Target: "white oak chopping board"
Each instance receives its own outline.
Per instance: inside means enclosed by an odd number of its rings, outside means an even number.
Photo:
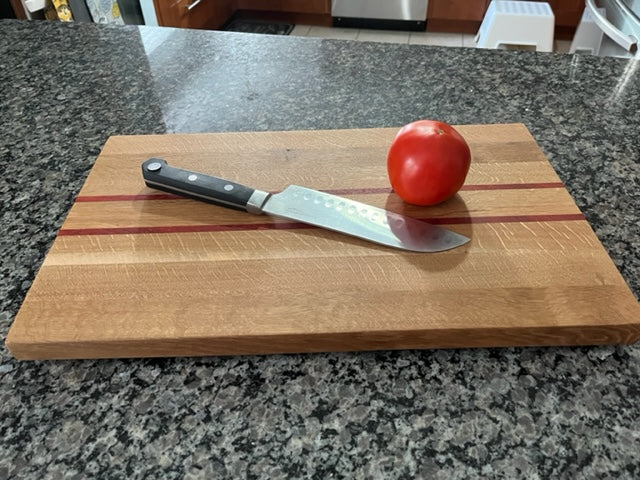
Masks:
[[[353,350],[630,343],[640,339],[640,306],[524,124],[457,126],[469,143],[474,159],[465,185],[456,197],[436,207],[409,207],[390,191],[386,174],[386,152],[398,128],[348,130],[130,136],[109,138],[41,267],[7,337],[7,346],[18,359],[45,359],[248,354]],[[470,237],[472,242],[456,249],[434,254],[405,252],[282,219],[231,210],[151,190],[143,184],[140,164],[151,156],[166,158],[170,165],[219,176],[263,190],[277,191],[292,183],[323,190],[439,224]]]

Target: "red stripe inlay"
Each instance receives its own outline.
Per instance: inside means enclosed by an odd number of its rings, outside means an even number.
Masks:
[[[505,184],[486,184],[464,185],[462,186],[461,190],[496,190],[519,189],[534,189],[557,188],[563,188],[564,184],[561,182],[544,182],[540,183],[527,183]]]
[[[370,188],[355,188],[333,189],[323,189],[319,191],[331,194],[338,195],[346,195],[353,194],[351,195],[362,194],[380,194],[391,193],[391,188],[387,187],[372,187]]]
[[[158,200],[172,200],[184,198],[177,195],[166,193],[154,193],[150,194],[120,195],[96,195],[78,196],[75,202],[98,202],[121,201]],[[476,184],[464,185],[460,191],[528,189],[561,188],[565,186],[560,182],[545,182],[541,183],[524,183],[502,184]],[[320,191],[336,195],[354,195],[377,194],[386,194],[391,193],[391,189],[387,187],[379,187],[375,188],[356,188],[334,189],[326,189]]]
[[[319,228],[299,222],[275,222],[273,223],[241,224],[217,224],[162,226],[134,227],[113,227],[95,228],[61,229],[57,235],[61,236],[98,235],[139,234],[172,233],[220,232],[228,231],[275,230],[285,230]],[[474,217],[456,217],[424,218],[420,220],[437,225],[472,224],[487,223],[539,222],[584,220],[584,216],[580,213],[574,214],[552,214],[530,215],[494,216]]]

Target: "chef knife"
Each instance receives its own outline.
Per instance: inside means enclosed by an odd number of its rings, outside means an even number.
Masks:
[[[255,189],[223,179],[170,166],[163,159],[151,158],[142,164],[143,179],[148,187],[169,192],[226,207],[242,210],[255,214],[265,213],[332,230],[396,248],[420,252],[437,252],[452,249],[468,242],[469,238],[443,228],[409,217],[331,194],[291,184],[281,192],[273,194]]]

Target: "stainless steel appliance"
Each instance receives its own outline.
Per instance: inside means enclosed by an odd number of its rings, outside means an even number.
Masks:
[[[333,26],[372,28],[385,28],[403,30],[424,30],[426,24],[428,0],[332,0],[332,8]]]
[[[633,57],[638,55],[638,43],[640,39],[640,0],[586,0],[586,7],[590,12],[595,22],[605,35],[599,52],[601,56]],[[599,13],[598,8],[605,8],[605,14]]]

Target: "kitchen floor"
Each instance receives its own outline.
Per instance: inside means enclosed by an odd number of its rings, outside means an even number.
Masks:
[[[370,41],[411,44],[464,47],[475,47],[475,35],[471,34],[427,32],[417,32],[347,28],[314,26],[308,25],[296,25],[290,35],[364,41]],[[554,51],[561,53],[568,53],[571,41],[556,40]]]

